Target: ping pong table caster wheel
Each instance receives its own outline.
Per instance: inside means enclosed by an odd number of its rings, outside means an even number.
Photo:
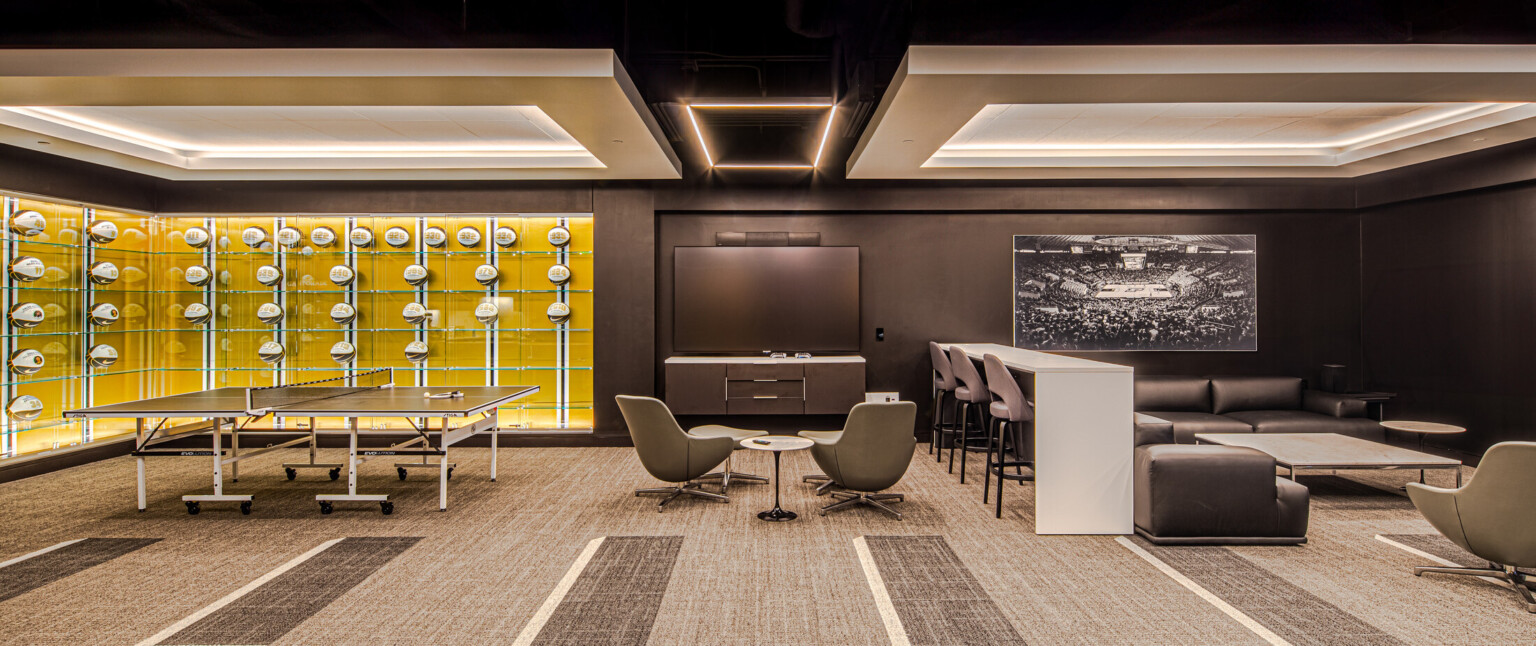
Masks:
[[[252,507],[252,501],[245,501],[240,504],[240,510],[242,515],[250,515]]]
[[[287,479],[291,481],[296,479],[298,473],[296,469],[292,468],[285,468],[285,472]]]
[[[330,479],[334,481],[339,479],[341,471],[340,468],[332,468],[329,472]]]
[[[407,476],[407,469],[401,467],[397,467],[397,474],[400,480],[402,481],[406,480]]]
[[[189,501],[185,503],[188,511],[189,515],[195,515],[199,514],[200,510],[200,503],[196,501]]]
[[[321,513],[327,516],[333,512],[333,506],[331,502],[325,501],[319,502]]]
[[[381,507],[381,511],[383,515],[391,515],[394,511],[394,506],[393,502],[385,501],[380,503]]]

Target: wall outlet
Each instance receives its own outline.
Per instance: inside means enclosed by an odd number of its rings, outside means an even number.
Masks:
[[[867,392],[865,403],[886,403],[900,401],[900,397],[899,392]]]

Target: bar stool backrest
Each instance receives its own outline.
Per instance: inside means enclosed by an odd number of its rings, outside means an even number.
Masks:
[[[939,345],[935,342],[930,341],[928,345],[933,369],[939,376],[938,389],[945,391],[953,391],[957,386],[956,379],[949,359]]]
[[[985,382],[976,369],[974,364],[967,354],[957,346],[951,346],[949,350],[950,361],[954,375],[962,386],[968,389],[970,398],[963,400],[972,403],[988,402],[991,398]]]
[[[983,358],[987,384],[993,396],[1004,403],[1009,413],[1007,421],[1012,422],[1029,421],[1033,419],[1032,407],[1024,395],[1016,379],[996,354],[986,354]]]

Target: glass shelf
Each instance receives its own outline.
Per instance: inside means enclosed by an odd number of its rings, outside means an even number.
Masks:
[[[337,365],[333,367],[318,367],[242,366],[211,368],[188,368],[166,369],[162,371],[193,372],[216,372],[229,371],[252,372],[343,372],[351,374],[360,374],[379,368],[391,368],[399,373],[410,372],[484,372],[489,370],[502,372],[511,371],[556,371],[560,370],[579,371],[589,371],[593,368],[589,366],[572,366],[563,368],[540,366],[500,366],[486,367],[382,366],[362,367]]]
[[[333,289],[286,289],[240,290],[215,290],[215,294],[316,294],[335,295],[356,294],[360,295],[373,294],[469,294],[492,295],[526,293],[592,293],[592,290],[583,290],[571,289],[565,290],[551,289],[547,290],[491,289],[468,290],[462,289],[440,289],[429,287],[417,289],[395,289],[349,290],[340,287]],[[201,294],[206,292],[176,292]]]
[[[424,332],[437,333],[458,332],[481,333],[516,332],[591,332],[591,329],[579,328],[564,329],[554,328],[442,328],[420,327],[394,328],[312,328],[216,328],[209,330],[198,328],[189,328],[166,330],[173,331],[229,333],[278,332],[290,333],[301,332],[326,332],[335,333],[358,332]]]
[[[34,424],[29,424],[24,428],[15,428],[19,425],[24,423],[14,422],[11,423],[11,428],[6,428],[0,429],[0,432],[7,434],[15,434],[68,426],[79,426],[86,420],[70,418],[68,419],[60,419]],[[71,443],[71,446],[78,443]]]
[[[532,251],[495,249],[447,250],[430,248],[419,251],[404,249],[392,249],[384,250],[374,249],[352,250],[330,249],[313,249],[308,255],[299,249],[288,249],[264,251],[253,250],[231,251],[219,250],[214,252],[215,256],[285,256],[316,257],[356,255],[363,256],[413,256],[419,254],[431,256],[482,256],[494,255],[503,257],[524,255],[533,256],[551,256],[563,254],[578,256],[592,255],[593,251]]]

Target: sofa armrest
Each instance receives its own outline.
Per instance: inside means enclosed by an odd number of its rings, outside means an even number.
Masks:
[[[1284,537],[1306,537],[1309,521],[1309,489],[1291,480],[1276,477],[1278,522],[1276,535]]]
[[[1154,444],[1172,444],[1176,442],[1174,432],[1174,425],[1170,422],[1158,418],[1137,414],[1134,426],[1134,446],[1140,446]]]
[[[1303,409],[1307,411],[1338,418],[1355,417],[1363,418],[1367,416],[1367,403],[1363,400],[1346,395],[1315,390],[1306,390],[1303,394]]]

